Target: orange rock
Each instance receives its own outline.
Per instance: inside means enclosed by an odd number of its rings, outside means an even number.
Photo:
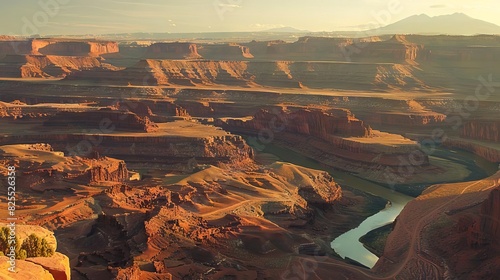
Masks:
[[[69,262],[69,258],[67,256],[57,252],[51,257],[43,257],[29,258],[25,261],[40,265],[46,270],[51,273],[55,280],[67,280],[71,279],[71,271]]]
[[[39,265],[31,262],[20,260],[16,260],[16,265],[15,272],[9,272],[8,269],[11,265],[7,262],[9,258],[1,256],[0,259],[0,279],[7,280],[55,280],[50,272]]]

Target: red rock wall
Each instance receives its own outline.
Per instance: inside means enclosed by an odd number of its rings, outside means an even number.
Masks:
[[[109,181],[116,182],[121,182],[129,179],[129,174],[128,170],[125,164],[125,162],[121,161],[116,161],[118,162],[113,162],[109,164],[104,165],[100,164],[92,165],[92,167],[89,171],[88,176],[90,182]]]
[[[419,57],[420,53],[424,50],[424,46],[409,42],[405,36],[399,35],[395,35],[390,40],[384,41],[366,43],[358,47],[359,51],[353,53],[352,57],[356,60],[371,61],[396,62],[415,61]]]
[[[303,109],[292,112],[285,112],[278,109],[274,112],[270,112],[266,110],[262,110],[257,113],[252,120],[248,121],[228,120],[227,126],[240,126],[243,128],[259,131],[265,129],[279,130],[292,133],[296,133],[313,136],[330,142],[330,136],[367,137],[371,132],[371,128],[367,126],[361,121],[357,119],[347,110],[340,109],[327,112],[316,110],[309,110]]]
[[[115,42],[100,42],[70,41],[48,41],[47,45],[43,47],[37,45],[38,52],[45,55],[68,56],[99,56],[103,54],[115,53],[119,52],[119,45]],[[39,41],[44,42],[43,39]],[[38,43],[39,39],[35,42]]]
[[[496,142],[500,142],[500,121],[486,121],[477,120],[473,121],[469,121],[464,123],[461,130],[461,137],[466,138]]]
[[[253,150],[246,143],[242,137],[234,135],[215,137],[198,138],[153,136],[146,134],[142,137],[134,136],[102,136],[96,137],[91,135],[71,134],[42,134],[38,135],[19,135],[3,137],[0,138],[0,144],[4,145],[20,143],[49,143],[56,150],[64,151],[66,153],[86,151],[89,147],[94,148],[104,155],[122,159],[132,162],[160,162],[163,164],[187,164],[189,160],[195,158],[199,163],[211,164],[215,165],[221,163],[237,163],[253,158]],[[83,142],[87,144],[82,146],[80,151],[77,146]],[[99,141],[98,145],[93,146],[94,141]]]
[[[92,69],[100,69],[105,66],[98,59],[91,57],[70,57],[56,56],[34,55],[8,55],[2,60],[0,62],[4,64],[0,69],[0,77],[29,78],[38,78],[63,77],[74,71],[78,71]]]

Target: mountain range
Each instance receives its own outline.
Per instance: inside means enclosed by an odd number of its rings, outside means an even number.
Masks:
[[[380,35],[384,34],[423,34],[427,35],[436,34],[459,35],[492,34],[500,34],[500,26],[482,20],[476,19],[462,13],[457,13],[453,14],[437,16],[431,17],[425,14],[415,15],[380,28],[368,31],[372,34]]]

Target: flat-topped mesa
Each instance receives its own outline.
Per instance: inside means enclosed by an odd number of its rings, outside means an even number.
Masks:
[[[344,46],[352,44],[352,40],[344,38],[332,38],[312,37],[308,36],[299,38],[296,42],[290,43],[283,41],[269,41],[259,42],[253,41],[243,45],[250,47],[250,49],[255,58],[267,58],[277,60],[345,60]]]
[[[11,40],[0,40],[0,57],[3,55],[41,55],[74,56],[98,56],[110,53],[118,53],[119,51],[118,43],[109,41],[79,40],[49,39],[29,39],[27,40],[13,39]]]
[[[149,46],[145,54],[145,58],[170,59],[197,59],[202,57],[198,52],[198,48],[196,44],[190,43],[175,42],[173,43],[155,43]]]
[[[252,118],[241,118],[237,119],[223,118],[215,120],[216,125],[220,126],[230,131],[251,134],[267,135],[271,136],[281,144],[306,154],[328,165],[355,172],[377,167],[377,171],[366,171],[372,179],[381,181],[384,173],[380,166],[404,166],[425,167],[429,165],[429,157],[422,152],[418,143],[398,135],[373,130],[362,121],[354,117],[348,110],[340,109],[325,111],[318,109],[300,109],[284,111],[280,108],[272,111],[261,110]],[[415,155],[419,155],[419,162],[415,164],[401,160]]]
[[[500,121],[488,120],[474,120],[472,121],[468,121],[464,123],[460,132],[460,136],[464,138],[474,139],[487,141],[500,142]]]
[[[231,43],[229,44],[207,44],[200,46],[199,51],[200,55],[205,59],[224,60],[250,59],[254,58],[249,47],[237,44]]]
[[[0,77],[19,78],[59,78],[64,77],[73,72],[84,70],[95,70],[99,69],[116,70],[117,68],[107,64],[101,63],[100,59],[95,57],[83,56],[63,56],[41,55],[7,55],[0,61],[3,65],[0,69]]]
[[[12,55],[33,54],[37,54],[38,52],[33,50],[34,49],[32,41],[16,39],[12,39],[14,40],[1,40],[0,43],[0,58],[7,55]]]
[[[498,47],[500,40],[498,36],[492,35],[458,36],[440,35],[428,36],[430,35],[406,35],[405,38],[409,41],[425,46],[425,50],[421,52],[419,59],[427,61],[445,61],[449,63],[476,62],[492,62],[498,60],[500,57],[500,50]]]
[[[396,62],[415,61],[424,49],[424,45],[418,45],[408,41],[404,35],[394,35],[391,39],[386,41],[368,42],[364,43],[362,51],[352,52],[352,57],[356,60],[367,61]],[[354,48],[357,45],[353,45]]]
[[[129,179],[129,172],[124,161],[112,158],[99,156],[97,152],[93,153],[92,157],[65,156],[63,152],[55,151],[50,144],[38,144],[10,145],[0,146],[0,153],[4,159],[16,158],[17,162],[16,165],[22,171],[19,180],[23,185],[37,191],[44,191],[50,189],[63,189],[69,187],[63,183],[89,184],[99,182],[123,182]]]
[[[82,156],[87,156],[93,151],[97,151],[103,155],[124,160],[128,162],[150,163],[152,162],[164,164],[169,170],[182,171],[191,170],[196,167],[197,163],[214,165],[231,164],[242,164],[253,158],[253,151],[241,136],[231,134],[216,127],[204,125],[191,120],[180,120],[158,123],[155,132],[144,133],[144,124],[139,122],[137,130],[131,130],[131,121],[137,116],[131,112],[124,115],[128,116],[124,121],[118,118],[124,114],[117,114],[118,120],[111,114],[100,114],[101,111],[79,113],[65,112],[52,118],[44,124],[52,126],[41,133],[32,134],[28,131],[24,134],[9,135],[0,138],[0,144],[5,145],[20,143],[48,143],[57,150],[64,151],[69,155]],[[103,111],[115,113],[119,111]]]
[[[141,117],[131,112],[127,112],[108,109],[101,109],[96,111],[74,112],[60,112],[45,122],[44,121],[44,126],[64,127],[71,127],[91,129],[99,129],[105,133],[107,131],[111,133],[116,130],[117,131],[148,132],[156,132],[159,127],[146,116]]]
[[[314,136],[325,141],[330,142],[332,136],[359,137],[369,137],[371,134],[371,128],[353,116],[349,110],[343,109],[334,109],[329,111],[302,109],[291,111],[284,111],[280,108],[271,112],[267,110],[259,110],[252,119],[247,121],[227,119],[227,125],[233,127],[240,127],[244,129],[254,130],[271,129],[306,135]],[[224,122],[219,121],[224,126]]]
[[[117,53],[119,52],[119,47],[117,43],[109,41],[70,41],[48,40],[35,40],[32,44],[37,45],[42,44],[37,49],[40,54],[48,55],[69,56],[99,56],[104,54]]]

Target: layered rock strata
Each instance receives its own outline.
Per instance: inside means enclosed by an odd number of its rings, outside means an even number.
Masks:
[[[500,121],[489,120],[474,120],[472,121],[465,122],[461,129],[460,133],[461,137],[465,138],[496,142],[499,143],[500,141]]]

